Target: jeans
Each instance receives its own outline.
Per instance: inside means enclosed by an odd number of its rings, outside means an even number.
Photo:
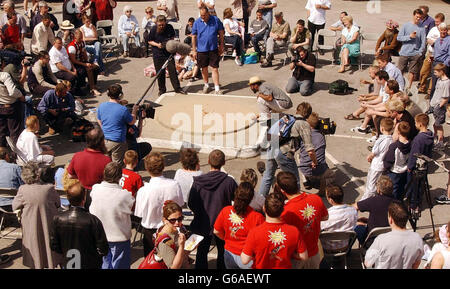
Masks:
[[[108,256],[103,257],[102,269],[130,269],[131,261],[130,253],[131,251],[131,247],[130,240],[122,242],[108,242],[109,246]]]
[[[131,37],[134,38],[135,42],[135,45],[138,47],[140,47],[140,38],[139,34],[137,34],[133,37],[134,36],[129,36],[125,34],[124,34],[120,35],[122,42],[124,52],[129,52],[128,41]]]
[[[360,244],[363,244],[366,238],[367,238],[368,232],[367,226],[363,225],[359,225],[355,226],[354,230],[357,236],[357,238]]]
[[[407,172],[402,173],[398,174],[398,173],[389,172],[388,175],[391,180],[393,184],[393,195],[395,199],[402,201],[404,196],[404,191],[407,179]]]
[[[251,39],[251,41],[256,52],[260,55],[262,54],[261,50],[259,46],[258,42],[265,39],[265,34],[262,33],[254,35]]]
[[[267,39],[266,46],[266,57],[270,56],[268,55],[270,54],[274,54],[275,46],[276,44],[278,47],[285,46],[287,43],[287,41],[283,40],[275,40],[274,38],[270,37]]]
[[[197,249],[195,269],[208,269],[208,259],[207,257],[211,243],[212,239],[214,237],[217,249],[217,264],[216,268],[220,270],[225,269],[224,254],[224,241],[214,236],[209,235],[204,237],[204,238],[200,243]]]
[[[299,92],[303,96],[307,96],[311,94],[312,94],[313,80],[304,80],[300,81],[295,78],[296,77],[291,77],[288,81],[287,85],[286,86],[286,92],[289,93],[294,93]]]
[[[265,12],[264,11],[262,17],[269,25],[269,30],[270,32],[272,28],[273,14],[273,9],[270,9]]]
[[[224,253],[224,260],[226,269],[251,269],[253,264],[253,261],[251,261],[246,265],[243,264],[241,260],[240,255],[236,255],[227,250],[225,250]]]
[[[300,179],[297,165],[295,159],[288,158],[287,156],[280,151],[279,151],[275,158],[271,158],[266,161],[266,169],[264,172],[259,191],[259,193],[265,197],[268,195],[273,182],[274,181],[275,173],[278,167],[283,171],[292,172],[296,177],[300,189]],[[272,155],[272,148],[268,153],[269,156]]]
[[[34,113],[33,104],[32,95],[27,95],[25,96],[24,109],[24,125],[25,124],[26,118],[30,116],[36,114]],[[26,128],[26,125],[23,127]]]
[[[100,72],[102,72],[105,70],[103,60],[101,44],[99,41],[97,41],[92,45],[86,45],[86,51],[90,54],[94,56],[94,63],[97,63],[99,66]]]

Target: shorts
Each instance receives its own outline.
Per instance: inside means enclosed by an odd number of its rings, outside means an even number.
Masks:
[[[408,67],[408,71],[409,73],[418,74],[420,71],[422,64],[423,59],[422,55],[417,55],[415,56],[400,56],[398,61],[398,65],[397,66],[402,73],[403,73],[406,67],[407,65]]]
[[[219,68],[220,57],[217,49],[213,51],[203,52],[198,52],[197,59],[197,64],[199,68],[202,68],[210,66],[214,68]]]
[[[438,104],[436,107],[435,105],[433,112],[433,116],[435,120],[434,125],[436,126],[440,126],[444,124],[445,123],[446,115],[446,108],[445,106],[441,107]]]

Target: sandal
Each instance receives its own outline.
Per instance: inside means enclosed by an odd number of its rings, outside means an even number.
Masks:
[[[344,117],[346,120],[359,120],[363,119],[361,117],[357,117],[353,115],[353,113],[350,114]]]

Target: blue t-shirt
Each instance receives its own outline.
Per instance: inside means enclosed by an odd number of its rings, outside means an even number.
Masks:
[[[197,52],[206,52],[213,51],[218,49],[218,35],[219,31],[224,30],[222,22],[216,16],[210,15],[208,22],[206,23],[199,17],[194,23],[192,31],[192,35],[197,35]]]
[[[127,124],[131,122],[133,118],[130,113],[126,107],[117,103],[111,102],[107,102],[100,104],[100,105],[97,111],[97,118],[101,121],[104,134],[106,140],[108,140],[121,143],[126,141]]]

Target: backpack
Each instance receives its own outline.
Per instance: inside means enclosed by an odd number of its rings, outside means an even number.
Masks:
[[[349,87],[348,82],[340,79],[329,84],[329,92],[330,94],[343,95],[350,94],[354,91],[356,91],[356,89]]]
[[[290,134],[293,126],[297,119],[297,118],[291,115],[286,114],[281,118],[274,124],[272,125],[268,131],[268,134],[279,138],[279,141],[280,145],[287,143],[291,138]]]
[[[247,53],[241,57],[241,62],[244,64],[254,64],[258,63],[258,53],[254,52],[252,53]]]
[[[85,142],[85,134],[94,127],[92,123],[87,120],[83,118],[79,118],[74,121],[74,122],[72,126],[71,133],[73,142]]]
[[[169,235],[167,234],[160,234],[155,241],[155,244],[153,249],[146,257],[139,266],[138,269],[169,269],[166,265],[163,260],[162,260],[156,256],[156,251],[158,246],[160,242],[163,242],[171,239]],[[173,242],[173,244],[169,246],[175,251],[175,245]]]

